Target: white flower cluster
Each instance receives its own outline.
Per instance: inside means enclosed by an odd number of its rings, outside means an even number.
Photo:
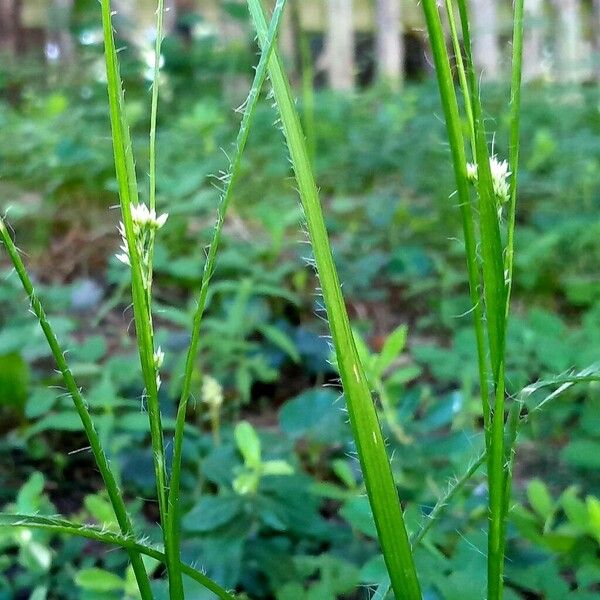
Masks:
[[[161,380],[159,371],[163,364],[165,355],[160,346],[159,346],[157,350],[155,351],[153,356],[154,364],[156,371],[156,381],[157,389],[160,389],[161,385]]]
[[[223,389],[220,383],[215,379],[208,375],[203,376],[202,389],[202,401],[206,404],[215,408],[221,406],[224,400],[223,393]]]
[[[168,214],[157,215],[154,209],[149,209],[145,204],[131,205],[131,214],[137,252],[144,267],[148,267],[150,260],[149,254],[150,250],[149,246],[155,232],[159,229],[163,227],[167,220]],[[120,248],[121,252],[115,255],[120,262],[129,266],[131,265],[129,251],[124,224],[121,221],[118,228],[122,241]],[[144,274],[145,281],[149,278]]]
[[[508,179],[512,173],[509,170],[509,166],[506,160],[499,161],[495,154],[490,159],[490,167],[492,178],[493,191],[497,199],[502,203],[508,202],[510,196],[510,186]],[[475,183],[478,179],[478,168],[477,164],[471,163],[467,163],[467,177],[471,183]]]

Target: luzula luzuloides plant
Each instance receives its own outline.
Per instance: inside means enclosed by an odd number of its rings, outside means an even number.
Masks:
[[[356,446],[391,586],[397,600],[420,600],[422,596],[413,558],[413,547],[423,539],[447,503],[483,463],[487,461],[489,485],[488,600],[501,600],[507,517],[510,492],[511,468],[522,403],[530,393],[548,385],[560,385],[559,391],[578,382],[598,380],[595,368],[531,386],[511,405],[505,427],[504,355],[512,282],[519,145],[519,123],[523,21],[523,0],[515,0],[514,19],[510,154],[508,162],[489,155],[476,74],[473,65],[466,0],[457,0],[465,54],[463,58],[452,0],[444,0],[453,45],[470,139],[466,142],[437,0],[422,0],[433,53],[451,149],[464,234],[470,295],[476,336],[486,448],[435,507],[425,525],[409,538],[377,413],[354,340],[328,238],[312,168],[312,150],[308,149],[283,64],[275,45],[285,0],[277,0],[269,26],[259,0],[247,0],[262,52],[244,110],[235,150],[217,211],[217,221],[207,257],[192,328],[176,422],[172,470],[167,474],[160,409],[157,396],[164,353],[155,345],[152,322],[152,267],[155,236],[168,217],[156,212],[156,124],[164,0],[157,0],[157,33],[151,112],[149,206],[139,202],[135,167],[112,28],[110,0],[101,0],[113,145],[122,218],[119,230],[123,241],[117,258],[131,269],[134,318],[150,426],[164,552],[138,540],[120,490],[82,396],[4,220],[0,218],[0,235],[49,345],[84,428],[118,522],[119,533],[54,518],[31,515],[0,515],[0,526],[37,528],[78,536],[122,547],[129,555],[142,600],[152,599],[152,590],[141,556],[146,555],[166,564],[170,600],[184,599],[182,574],[197,581],[223,600],[234,600],[234,595],[180,560],[179,499],[184,426],[209,283],[214,272],[225,215],[230,202],[261,90],[268,73],[297,182],[324,300]],[[207,378],[202,392],[220,407],[222,395]],[[473,208],[471,185],[476,188],[478,219]],[[471,152],[471,160],[467,159],[467,144]]]

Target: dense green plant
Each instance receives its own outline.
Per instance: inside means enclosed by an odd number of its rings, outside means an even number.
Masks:
[[[405,402],[404,386],[419,370],[389,370],[404,348],[407,331],[402,327],[394,331],[376,354],[351,331],[313,176],[315,131],[306,144],[283,67],[274,44],[284,2],[278,2],[268,30],[259,1],[248,2],[263,51],[245,110],[229,175],[225,179],[216,228],[209,247],[197,305],[176,420],[164,414],[159,395],[162,356],[152,317],[153,266],[172,276],[190,272],[190,279],[199,279],[191,263],[175,265],[154,249],[156,232],[165,222],[156,212],[156,130],[162,11],[160,2],[151,115],[149,205],[141,204],[110,19],[110,1],[102,1],[114,149],[123,218],[123,260],[132,268],[134,316],[150,426],[164,552],[138,541],[115,477],[115,466],[107,461],[103,448],[112,456],[111,433],[121,430],[143,431],[144,415],[133,415],[115,399],[109,375],[97,387],[105,386],[90,409],[85,404],[36,293],[4,221],[0,222],[0,233],[74,401],[105,483],[116,522],[93,500],[99,522],[117,524],[122,534],[38,515],[3,516],[2,524],[78,535],[124,547],[128,551],[141,597],[152,597],[141,554],[166,563],[170,598],[184,597],[183,575],[192,577],[223,598],[233,597],[209,578],[181,562],[180,520],[187,534],[204,534],[206,551],[220,555],[219,536],[233,541],[230,549],[237,562],[235,577],[213,577],[231,586],[239,584],[242,570],[256,568],[239,560],[241,544],[260,528],[309,535],[322,542],[335,538],[321,520],[314,500],[304,520],[299,515],[304,508],[289,500],[309,493],[310,481],[295,474],[293,462],[279,456],[263,458],[263,446],[253,427],[243,422],[233,432],[221,431],[219,411],[211,415],[215,447],[208,465],[227,459],[222,473],[206,477],[215,488],[192,508],[180,506],[185,420],[192,387],[200,378],[196,354],[214,340],[223,342],[221,355],[213,353],[209,368],[221,380],[233,379],[242,399],[248,399],[253,381],[273,381],[277,372],[256,355],[258,334],[296,362],[302,357],[287,331],[247,318],[251,296],[277,297],[271,281],[247,277],[224,310],[225,326],[215,316],[205,321],[207,337],[199,333],[216,262],[225,218],[264,78],[269,73],[297,180],[329,321],[364,482],[357,481],[347,463],[339,457],[332,465],[339,484],[318,487],[319,495],[343,502],[342,515],[355,529],[380,542],[391,583],[397,598],[420,598],[414,560],[417,544],[427,536],[448,501],[455,497],[480,465],[487,460],[490,483],[489,598],[501,598],[512,457],[521,403],[513,401],[506,429],[503,408],[509,368],[517,368],[506,355],[509,298],[512,285],[518,151],[522,3],[516,2],[513,89],[510,117],[510,166],[503,170],[500,160],[490,170],[479,92],[471,58],[466,4],[458,2],[467,57],[458,63],[473,161],[469,167],[458,109],[436,3],[425,2],[455,166],[468,257],[469,279],[479,362],[459,383],[465,400],[473,390],[473,379],[479,377],[485,428],[485,451],[470,461],[465,472],[433,508],[425,524],[415,529],[410,514],[403,516],[394,479],[396,467],[388,461],[383,436],[390,431],[402,445],[414,444],[414,438],[455,424],[457,396],[447,397],[435,408],[425,399],[417,416],[418,394]],[[298,578],[316,578],[313,588],[305,590],[300,581],[271,580],[281,599],[333,596],[351,590],[359,577],[352,566],[331,557],[318,566],[315,557],[295,556]],[[323,430],[334,424],[344,444],[351,443],[342,423],[331,421],[304,423],[299,415],[332,405],[332,396],[314,391],[289,403],[281,413],[281,427],[294,438],[309,438],[309,467],[319,468],[320,453],[324,452]],[[382,253],[378,268],[354,264],[350,246],[348,266],[365,278],[357,287],[359,297],[384,268],[397,273],[397,283],[406,284],[406,273],[432,272],[431,258],[415,247],[394,248],[394,240],[384,236],[383,245],[397,253],[392,261]],[[80,587],[95,592],[94,579],[105,590],[132,590],[132,576],[120,578],[87,566],[75,578]],[[465,364],[455,354],[421,354],[420,360],[433,369],[450,357],[456,362],[438,379],[456,382],[456,374]],[[524,367],[521,372],[540,374],[571,365],[534,347],[536,365]],[[591,498],[584,519],[579,503],[576,537],[594,537],[597,502]],[[54,420],[41,416],[29,434],[66,425],[64,398],[54,406],[61,411]],[[263,221],[276,243],[297,215],[282,223],[265,213]],[[594,371],[552,380],[561,390],[575,382],[596,380]],[[373,136],[373,145],[391,119],[400,132],[405,123],[391,107]],[[175,429],[172,469],[169,479],[163,435]],[[549,541],[532,534],[531,519],[522,513],[517,525],[538,545]],[[341,190],[364,186],[371,168],[365,160],[363,173],[354,173],[359,183],[343,182]],[[450,579],[435,579],[425,568],[420,580],[452,591]],[[475,220],[467,174],[477,186],[479,222]],[[460,57],[457,28],[450,1],[447,5],[455,49]],[[264,538],[264,556],[276,555],[286,548]],[[7,353],[0,369],[14,371],[20,356]],[[499,213],[498,200],[509,200],[507,232]],[[417,462],[423,453],[415,443],[402,465]],[[369,389],[374,389],[382,407],[383,433]],[[538,153],[543,164],[551,150],[540,137]],[[367,501],[357,501],[356,494],[367,492],[375,523],[373,529]],[[341,214],[363,209],[342,200]],[[187,315],[173,310],[169,315],[180,325]],[[29,538],[15,536],[9,542],[22,548]],[[198,121],[207,122],[206,106],[199,106]],[[112,428],[106,425],[117,410],[120,417]],[[483,251],[480,260],[474,249],[478,241]],[[372,208],[369,216],[375,223],[380,216]],[[414,98],[408,96],[407,105],[416,111]],[[209,129],[216,122],[208,107]],[[380,582],[371,572],[363,581]],[[293,305],[294,294],[280,294]],[[27,513],[33,510],[19,505],[16,512]],[[265,259],[273,264],[275,252]],[[198,205],[192,202],[182,214]],[[508,188],[508,168],[513,174]],[[271,576],[265,567],[260,576]],[[342,221],[337,233],[344,234]]]

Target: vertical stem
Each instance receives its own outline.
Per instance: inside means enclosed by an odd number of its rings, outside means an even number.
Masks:
[[[520,138],[521,89],[522,85],[523,41],[524,17],[524,0],[515,0],[514,7],[513,53],[512,66],[512,75],[510,109],[510,148],[509,163],[512,174],[510,200],[508,220],[508,231],[507,246],[505,258],[505,268],[507,283],[506,316],[509,312],[512,289],[514,261],[514,240],[516,220],[516,212],[519,166]]]
[[[323,295],[352,429],[380,544],[393,588],[398,598],[405,600],[421,600],[422,596],[397,491],[377,414],[363,368],[359,358],[332,253],[324,218],[305,140],[287,76],[278,53],[274,51],[269,62],[269,74],[298,186]],[[265,49],[267,42],[267,27],[260,0],[247,0],[260,45]]]
[[[167,504],[167,480],[162,422],[158,397],[158,372],[154,359],[154,340],[153,336],[150,300],[144,280],[143,267],[137,248],[136,239],[131,211],[131,206],[138,204],[138,191],[131,139],[125,112],[122,83],[121,81],[112,25],[111,0],[101,0],[103,31],[104,36],[107,79],[113,147],[123,223],[131,266],[133,309],[139,355],[145,386],[158,502],[161,519],[169,579],[169,593],[171,600],[180,600],[183,596],[183,586],[177,551],[170,536],[171,530],[166,525],[168,509]]]
[[[286,0],[277,0],[268,34],[268,44],[263,48],[252,86],[245,104],[245,109],[236,142],[236,151],[230,167],[224,190],[217,211],[217,220],[214,233],[208,252],[202,278],[201,287],[193,320],[190,345],[187,353],[181,394],[177,413],[174,439],[173,460],[168,498],[168,516],[167,528],[173,537],[174,552],[179,553],[180,491],[183,445],[187,404],[190,396],[193,375],[200,337],[200,326],[206,305],[209,286],[216,267],[216,260],[227,209],[233,196],[234,187],[239,175],[242,159],[262,87],[266,78],[268,61],[273,50]]]
[[[422,0],[425,13],[438,81],[452,156],[463,228],[470,296],[472,306],[477,348],[479,377],[486,441],[489,434],[491,423],[490,418],[488,368],[482,305],[479,289],[481,279],[477,259],[475,229],[470,190],[466,172],[466,156],[461,123],[455,89],[446,48],[442,24],[435,0]]]
[[[41,302],[35,293],[33,285],[28,275],[25,267],[2,218],[0,218],[0,235],[17,274],[30,301],[31,307],[39,322],[51,350],[52,354],[79,416],[89,442],[92,453],[102,477],[121,532],[126,536],[132,536],[134,532],[122,495],[107,458],[85,402],[67,363],[63,350],[48,320]],[[143,600],[152,600],[152,594],[148,577],[139,553],[133,550],[128,550],[129,555],[136,580]]]

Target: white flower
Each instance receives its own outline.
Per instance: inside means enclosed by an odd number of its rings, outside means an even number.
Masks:
[[[490,168],[492,179],[492,184],[494,193],[498,200],[502,202],[507,202],[510,197],[510,187],[508,179],[512,173],[509,170],[509,166],[506,160],[499,161],[496,155],[490,157]],[[478,179],[478,165],[475,163],[467,163],[466,168],[468,181],[475,183]]]
[[[159,229],[164,225],[169,215],[165,213],[157,217],[156,213],[154,209],[149,209],[145,204],[131,205],[131,215],[134,225],[141,230],[146,228]]]
[[[159,346],[157,350],[154,353],[154,354],[153,358],[155,367],[157,370],[161,368],[164,362],[164,359],[165,355],[160,346]]]
[[[476,182],[478,178],[478,168],[477,164],[468,162],[467,165],[467,176],[468,180],[472,183]]]
[[[141,261],[143,267],[150,264],[150,250],[154,232],[163,227],[167,220],[169,214],[165,213],[157,216],[154,209],[150,209],[144,204],[131,205],[131,217],[133,226],[134,242],[137,253]],[[124,223],[120,221],[118,229],[122,242],[120,248],[121,252],[116,255],[117,260],[128,266],[131,266],[129,247]],[[151,279],[149,274],[143,273],[145,287]]]
[[[508,182],[508,179],[511,174],[507,160],[499,161],[497,157],[493,156],[490,160],[490,166],[492,177],[493,190],[497,198],[502,202],[507,202],[510,197],[510,186]]]
[[[222,405],[223,401],[223,390],[219,382],[211,376],[205,375],[202,384],[202,401],[207,404],[216,407]]]

